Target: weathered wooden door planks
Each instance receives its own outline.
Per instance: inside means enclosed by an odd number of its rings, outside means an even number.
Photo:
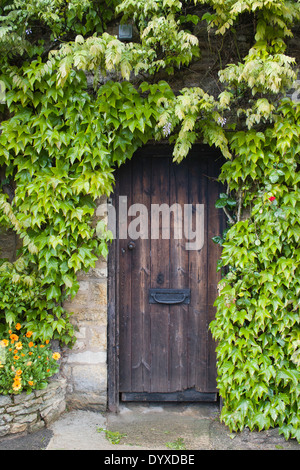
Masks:
[[[116,381],[122,400],[195,400],[214,399],[216,395],[215,345],[211,337],[208,326],[214,315],[213,303],[217,295],[217,283],[220,277],[215,268],[221,252],[211,239],[215,235],[220,235],[225,227],[223,213],[213,207],[221,189],[216,180],[222,162],[217,154],[200,146],[195,148],[185,160],[178,165],[172,162],[170,148],[153,146],[138,152],[131,161],[122,166],[117,172],[114,202],[116,208],[122,207],[122,213],[117,213],[118,234],[127,237],[115,240],[113,249],[114,259],[110,263],[116,276],[114,284],[115,291],[111,298],[114,303],[114,311],[117,318],[115,336],[118,346],[119,373]],[[149,288],[164,289],[190,289],[189,303],[149,303]],[[199,237],[204,239],[203,246],[196,243],[196,229]],[[157,214],[163,203],[166,212]],[[197,249],[187,249],[189,244]]]

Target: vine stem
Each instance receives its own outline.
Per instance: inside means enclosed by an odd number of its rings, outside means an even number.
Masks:
[[[239,189],[238,194],[238,206],[237,217],[237,221],[238,223],[241,219],[242,202],[242,191],[243,190]]]
[[[235,222],[233,218],[231,216],[228,211],[224,206],[223,209],[228,219],[231,224],[235,224]]]

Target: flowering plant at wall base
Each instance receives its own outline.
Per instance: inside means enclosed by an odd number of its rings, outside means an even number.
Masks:
[[[0,338],[0,394],[17,394],[24,392],[30,393],[34,390],[46,388],[48,383],[48,378],[52,376],[58,371],[59,367],[58,361],[60,358],[60,353],[52,351],[48,340],[43,343],[40,341],[33,341],[33,335],[31,331],[22,331],[22,325],[17,323],[14,329],[8,329],[7,332],[2,334]]]

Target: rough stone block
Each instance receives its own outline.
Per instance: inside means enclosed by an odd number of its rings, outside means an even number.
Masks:
[[[89,346],[96,349],[97,348],[100,350],[106,351],[107,349],[107,329],[106,325],[100,326],[102,325],[98,326],[95,326],[90,328],[89,333],[90,338],[89,341]]]
[[[28,424],[28,431],[29,433],[33,433],[38,431],[44,428],[45,426],[45,422],[42,420],[38,420],[38,421]]]
[[[17,423],[22,423],[26,424],[31,423],[37,420],[38,416],[37,413],[27,413],[24,409],[24,413],[20,415],[16,416],[15,415],[14,422]]]
[[[0,437],[7,435],[9,433],[10,427],[11,426],[7,425],[1,426],[0,424]]]
[[[58,399],[58,400],[41,412],[41,415],[46,425],[48,425],[52,422],[56,420],[65,410],[66,409],[66,405],[64,401]]]
[[[105,324],[107,321],[107,307],[104,305],[100,305],[96,302],[88,302],[68,302],[64,303],[64,306],[68,312],[73,312],[76,319],[77,324],[80,324],[80,322],[93,321],[97,321],[101,324]]]
[[[4,395],[0,395],[0,407],[3,407],[12,403],[12,399],[8,396]]]
[[[98,365],[79,365],[73,366],[73,371],[72,371],[74,390],[76,392],[86,393],[86,399],[90,396],[91,392],[99,393],[105,391],[106,393],[107,385],[107,373],[106,364]]]
[[[96,352],[92,351],[86,351],[82,352],[79,352],[74,354],[70,354],[67,360],[68,363],[85,364],[98,364],[105,363],[106,361],[106,351],[100,351]]]
[[[27,428],[27,424],[25,423],[12,423],[9,430],[11,434],[22,433],[20,432],[25,432]]]
[[[101,393],[89,393],[88,395],[84,393],[74,393],[68,397],[68,403],[67,401],[68,408],[73,409],[80,409],[98,411],[106,411],[107,403],[107,399],[106,392]]]

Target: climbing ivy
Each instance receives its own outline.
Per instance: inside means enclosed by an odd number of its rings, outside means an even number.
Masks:
[[[73,330],[61,305],[64,300],[75,295],[78,289],[76,274],[79,270],[89,270],[100,256],[107,256],[108,233],[99,240],[91,221],[98,198],[102,195],[109,195],[113,188],[113,167],[122,163],[133,154],[136,149],[148,140],[159,112],[157,101],[163,94],[164,87],[155,85],[155,99],[150,92],[144,99],[129,82],[108,82],[99,89],[95,98],[86,92],[86,74],[72,72],[68,75],[63,88],[57,89],[56,77],[38,60],[23,68],[23,77],[12,76],[12,89],[7,93],[7,102],[13,115],[10,119],[2,122],[2,133],[0,137],[1,155],[1,164],[6,166],[6,177],[14,179],[15,189],[14,198],[10,202],[7,195],[2,194],[0,204],[7,221],[23,241],[22,256],[26,261],[26,267],[34,273],[30,276],[27,285],[38,289],[39,295],[33,299],[36,306],[34,310],[27,308],[15,309],[15,298],[9,309],[4,301],[2,307],[6,322],[21,322],[20,314],[26,317],[26,327],[44,340],[57,336],[66,342],[70,341]],[[23,279],[15,274],[16,267],[5,263],[1,266],[3,283],[7,281],[9,271],[13,282],[22,290],[24,286]]]
[[[74,332],[69,313],[63,309],[63,301],[75,295],[78,289],[77,272],[93,267],[98,257],[108,255],[109,232],[94,230],[93,217],[98,198],[113,191],[114,170],[150,139],[167,140],[174,145],[174,162],[180,162],[186,155],[197,140],[218,147],[226,159],[220,175],[224,188],[216,204],[228,217],[228,229],[213,240],[223,246],[219,268],[224,272],[216,301],[217,315],[210,327],[217,344],[218,387],[223,401],[222,418],[232,431],[279,426],[285,437],[294,437],[300,441],[299,394],[300,390],[299,259],[299,105],[284,96],[297,77],[297,58],[287,54],[289,40],[297,29],[300,17],[299,2],[283,0],[198,0],[182,2],[176,0],[77,2],[42,1],[36,3],[11,0],[1,5],[0,49],[3,54],[0,81],[5,84],[6,102],[1,104],[0,163],[4,172],[0,198],[1,224],[14,230],[23,243],[15,262],[2,261],[0,268],[0,325],[20,323],[43,340],[57,338],[69,344],[74,342]],[[197,35],[200,26],[206,28],[209,46],[211,37],[221,38],[217,52],[218,71],[214,93],[199,86],[187,87],[174,92],[168,77],[187,68],[202,56]],[[137,41],[121,43],[115,36],[103,31],[105,25],[116,13],[121,21],[132,22]],[[242,58],[237,46],[236,34],[246,17],[252,29],[252,44]],[[235,49],[229,63],[223,47],[230,40]],[[42,24],[45,33],[39,36],[35,27]]]
[[[236,156],[233,162],[227,162],[223,167],[221,177],[231,191],[239,191],[246,206],[251,210],[247,218],[240,217],[229,229],[223,242],[222,265],[227,271],[220,284],[220,295],[216,301],[217,315],[211,326],[213,334],[218,343],[217,351],[218,363],[218,385],[225,404],[221,416],[232,430],[242,430],[246,425],[252,430],[279,426],[284,436],[300,439],[299,402],[300,382],[300,326],[299,322],[300,262],[299,185],[300,181],[299,168],[300,107],[285,99],[279,108],[274,126],[267,128],[264,133],[256,131],[238,132],[231,138],[231,148]]]

